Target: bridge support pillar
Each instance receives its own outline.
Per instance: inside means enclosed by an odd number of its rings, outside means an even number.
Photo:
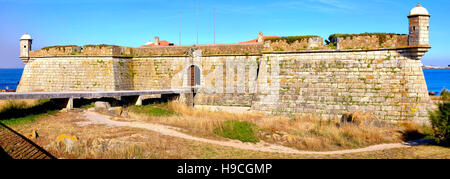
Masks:
[[[51,99],[52,102],[57,105],[68,110],[74,109],[73,108],[73,98],[63,98],[59,99]]]
[[[184,104],[188,106],[194,106],[194,93],[184,93],[180,94],[180,95],[178,99],[178,102]]]
[[[66,106],[66,109],[69,110],[73,109],[73,98],[69,98]]]
[[[129,105],[133,105],[140,106],[142,105],[142,97],[140,96],[123,96],[122,95],[121,100],[124,102]]]
[[[138,106],[142,106],[142,98],[143,97],[139,96],[138,97],[136,100],[135,105]]]

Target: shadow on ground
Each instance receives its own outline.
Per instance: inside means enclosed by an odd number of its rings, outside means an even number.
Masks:
[[[12,157],[8,155],[6,151],[4,151],[4,150],[1,146],[0,148],[0,160],[5,160],[12,159]]]
[[[49,111],[58,110],[62,109],[62,108],[51,101],[49,100],[39,100],[38,104],[33,106],[29,106],[24,103],[16,102],[11,102],[5,105],[0,111],[0,121],[2,120],[6,120],[16,118],[20,118],[25,117],[30,115],[34,115],[43,114],[49,112]]]
[[[80,107],[92,104],[98,101],[108,102],[111,106],[127,106],[134,105],[129,102],[130,101],[121,100],[120,98],[106,97],[102,97],[104,98],[99,98],[85,99],[87,98],[74,99],[73,104],[74,104],[74,108],[80,108]],[[165,103],[173,100],[179,96],[180,95],[162,95],[162,97],[158,98],[153,98],[143,99],[142,101],[142,105]]]

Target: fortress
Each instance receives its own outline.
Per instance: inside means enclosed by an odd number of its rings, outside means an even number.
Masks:
[[[232,106],[245,106],[255,110],[287,115],[302,114],[314,114],[324,117],[338,117],[347,112],[363,111],[375,114],[379,119],[390,120],[403,120],[407,119],[423,121],[428,118],[428,110],[431,103],[421,66],[421,58],[431,47],[429,43],[429,12],[418,4],[409,13],[409,35],[386,33],[340,34],[331,35],[324,46],[323,37],[315,36],[277,37],[265,38],[260,32],[254,42],[234,44],[178,46],[161,46],[158,38],[151,47],[126,47],[110,45],[62,46],[46,47],[40,50],[31,51],[32,39],[27,33],[20,40],[20,57],[26,65],[17,92],[46,91],[50,92],[71,91],[108,91],[131,90],[192,89],[190,94],[181,94],[178,99],[183,102],[199,105]]]

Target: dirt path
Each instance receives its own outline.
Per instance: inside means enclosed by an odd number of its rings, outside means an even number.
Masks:
[[[240,141],[236,140],[224,141],[219,141],[197,137],[193,136],[180,132],[174,127],[157,124],[150,123],[136,122],[128,122],[111,120],[109,116],[102,114],[90,111],[84,111],[83,114],[89,121],[77,122],[78,125],[84,125],[101,124],[106,125],[110,127],[126,127],[139,128],[157,132],[164,135],[203,142],[213,144],[232,147],[240,149],[267,152],[281,153],[296,154],[304,154],[325,155],[354,153],[375,151],[389,149],[407,147],[415,146],[416,145],[420,145],[423,141],[417,141],[400,143],[384,144],[375,145],[363,148],[346,150],[317,152],[313,151],[303,151],[279,145],[275,145],[266,143],[262,141],[256,144],[252,143],[244,143]]]

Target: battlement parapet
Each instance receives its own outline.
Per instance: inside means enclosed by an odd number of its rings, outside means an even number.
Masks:
[[[230,44],[208,45],[197,45],[175,46],[166,46],[144,47],[127,47],[111,45],[86,45],[82,47],[73,45],[45,47],[40,50],[35,50],[30,52],[30,57],[34,57],[65,56],[122,56],[126,57],[145,56],[188,56],[187,52],[192,48],[196,48],[202,50],[204,55],[208,56],[211,55],[239,55],[260,54],[263,50],[263,44],[259,43],[252,43],[250,44]]]
[[[328,48],[323,45],[323,38],[318,36],[291,36],[287,37],[283,37],[269,38],[265,40],[265,51],[293,51],[312,50]]]
[[[129,56],[133,57],[136,56],[188,56],[188,51],[193,48],[202,50],[204,56],[219,55],[243,55],[256,54],[260,54],[263,48],[262,44],[258,43],[254,43],[250,44],[229,44],[207,45],[196,45],[174,46],[167,46],[145,47],[140,47],[136,48],[130,47],[120,47],[121,53],[116,55]]]
[[[247,44],[228,44],[208,45],[200,45],[195,47],[203,51],[204,56],[219,55],[241,55],[260,54],[263,50],[263,44],[261,43],[251,43]]]
[[[33,57],[53,56],[54,56],[73,55],[81,53],[82,49],[80,46],[71,45],[68,45],[64,46],[55,46],[45,47],[40,50],[38,50],[30,51],[30,56]]]
[[[129,57],[144,56],[186,56],[186,51],[191,47],[183,46],[157,46],[153,47],[118,47],[119,53],[114,55],[121,56]]]
[[[368,49],[391,48],[404,47],[408,46],[408,35],[404,34],[384,33],[364,33],[360,34],[334,34],[330,35],[327,41],[328,46],[332,48],[341,49]]]
[[[298,52],[322,50],[346,50],[359,49],[363,50],[392,49],[408,47],[408,35],[389,33],[364,33],[360,34],[334,34],[329,37],[325,45],[322,37],[316,36],[296,36],[269,38],[264,40],[264,43],[226,44],[193,45],[173,46],[132,47],[110,45],[86,45],[82,47],[73,45],[44,47],[40,50],[30,51],[30,57],[34,58],[39,57],[62,56],[114,56],[131,57],[154,56],[188,56],[188,51],[193,48],[202,50],[203,56],[226,55],[251,55],[260,54],[263,52]]]
[[[82,53],[78,54],[74,54],[76,55],[93,56],[113,56],[119,54],[120,54],[120,46],[112,45],[107,45],[104,44],[100,45],[84,45],[82,49]]]

